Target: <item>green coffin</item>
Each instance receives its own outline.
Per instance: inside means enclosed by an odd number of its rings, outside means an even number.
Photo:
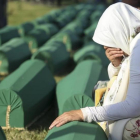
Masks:
[[[20,31],[18,28],[18,27],[7,26],[5,27],[4,28],[0,30],[0,45],[6,43],[8,41],[13,38],[20,37],[21,36]]]
[[[81,35],[83,34],[84,30],[84,29],[81,25],[81,23],[77,21],[74,21],[72,22],[65,27],[64,27],[62,31],[70,30],[71,31],[75,34],[80,36]]]
[[[22,24],[18,27],[21,28],[23,30],[24,34],[25,35],[35,28],[37,26],[35,22],[26,22]]]
[[[64,125],[58,128],[54,128],[51,130],[49,132],[46,138],[44,139],[47,140],[107,140],[107,138],[105,134],[102,129],[101,129],[99,125],[95,124],[90,124],[85,122],[81,122],[73,121],[75,122],[71,122]]]
[[[94,43],[90,45],[86,45],[81,49],[74,54],[74,61],[77,63],[81,62],[81,61],[90,59],[95,60],[96,60],[100,63],[105,67],[107,68],[108,64],[109,64],[109,60],[107,58],[105,54],[105,51],[101,45]]]
[[[49,37],[50,37],[57,33],[58,31],[59,33],[59,29],[53,24],[43,24],[45,25],[41,25],[36,28],[37,29],[41,29],[45,31]]]
[[[51,16],[51,17],[53,21],[62,14],[65,10],[63,9],[56,9],[58,10],[53,10],[45,15],[45,16],[49,16],[47,15]]]
[[[107,140],[106,134],[104,132],[100,126],[96,123],[95,122],[91,123],[81,122],[75,121],[66,124],[60,127],[56,127],[49,131],[49,132],[45,140]],[[63,107],[63,112],[66,112],[71,110],[75,110],[89,106],[94,106],[94,101],[93,103],[92,99],[85,95],[74,95],[67,99]]]
[[[76,17],[77,11],[74,9],[70,10],[67,10],[56,19],[55,24],[60,28],[62,28],[70,22]]]
[[[25,38],[24,39],[32,44],[31,48],[35,49],[36,48],[41,46],[47,41],[56,33],[58,32],[58,30],[56,26],[55,25],[47,24],[46,25],[42,25],[36,28],[27,34]],[[37,43],[37,47],[36,45]]]
[[[32,31],[27,34],[29,35],[26,35],[25,40],[32,40],[32,42],[36,42],[38,47],[42,46],[42,45],[51,37],[47,35],[46,31],[45,31],[41,29],[36,29],[32,30]]]
[[[47,22],[47,20],[45,18],[41,17],[39,18],[38,18],[34,21],[39,25],[46,24]]]
[[[78,4],[75,6],[76,10],[80,11],[84,9],[85,8],[85,4]]]
[[[86,28],[89,26],[89,21],[91,13],[92,12],[90,12],[86,10],[82,10],[81,13],[80,11],[76,18],[77,21],[80,21],[81,26],[85,29]]]
[[[35,38],[30,36],[26,36],[23,38],[25,42],[29,45],[30,52],[33,54],[34,53],[38,50],[38,44]]]
[[[77,49],[81,47],[82,45],[82,41],[78,35],[77,35],[73,32],[69,30],[68,30],[61,32],[56,35],[50,40],[48,41],[50,42],[55,41],[59,41],[64,43],[68,51]]]
[[[57,18],[56,14],[54,14],[50,12],[50,13],[47,14],[42,17],[47,23],[53,23],[55,19],[56,16]],[[59,17],[59,12],[58,15]]]
[[[59,114],[62,114],[63,112],[63,107],[66,100],[73,95],[78,94],[85,94],[89,96],[90,97],[92,97],[92,91],[96,83],[100,80],[106,80],[108,79],[108,75],[106,70],[98,61],[94,60],[87,60],[80,63],[76,66],[75,70],[63,79],[58,83],[56,93],[59,112]]]
[[[85,34],[84,39],[84,43],[87,42],[91,41],[94,34],[94,32],[97,26],[98,22],[98,20],[93,23],[92,24],[92,25],[87,28],[84,32],[84,36]]]
[[[52,74],[45,63],[39,60],[29,60],[24,63],[15,71],[3,80],[0,84],[0,111],[1,109],[0,116],[0,125],[3,127],[7,128],[14,127],[19,128],[23,128],[26,126],[31,124],[37,117],[41,115],[41,113],[49,107],[52,103],[53,99],[55,95],[55,88],[56,84]]]
[[[55,73],[63,69],[68,63],[70,58],[70,53],[66,50],[66,46],[61,42],[55,41],[51,43],[49,43],[40,48],[37,52],[33,54],[32,59],[38,59],[42,60],[48,64],[48,66],[53,73]]]
[[[17,68],[18,68],[20,64],[24,62],[26,60],[30,58],[31,54],[29,47],[29,46],[23,39],[19,38],[14,38],[16,39],[13,39],[6,43],[1,47],[0,48],[0,74],[3,75],[7,74],[13,71]]]
[[[93,12],[90,18],[90,19],[92,23],[97,22],[103,13],[103,11],[101,11],[97,10]]]
[[[5,134],[4,133],[1,127],[0,128],[0,140],[6,140]]]
[[[103,3],[104,4],[100,3],[99,3],[96,8],[98,10],[103,12],[107,7],[107,5]]]

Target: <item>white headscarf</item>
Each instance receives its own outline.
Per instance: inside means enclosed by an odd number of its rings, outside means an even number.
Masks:
[[[138,26],[139,28],[140,26],[140,10],[137,9],[127,4],[126,4],[119,2],[119,3],[112,5],[105,11],[100,19],[94,34],[93,39],[96,42],[102,45],[110,47],[120,48],[126,53],[130,55],[133,48],[130,48],[130,44],[133,39],[137,33]]]
[[[127,4],[121,3],[116,3],[118,4],[111,5],[103,14],[100,19],[94,34],[93,39],[96,42],[100,44],[105,46],[117,48],[121,48],[124,52],[130,55],[135,45],[132,45],[135,43],[131,43],[134,37],[136,36],[140,26],[140,10],[131,6]],[[126,69],[130,63],[130,57],[128,57],[122,64],[122,65],[117,78],[114,82],[109,92],[108,93],[107,97],[104,102],[104,105],[113,104],[120,86],[120,85]]]

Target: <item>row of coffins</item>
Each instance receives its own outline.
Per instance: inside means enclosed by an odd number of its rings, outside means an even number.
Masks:
[[[1,29],[0,32],[0,46],[8,41],[13,38],[19,37],[23,37],[25,36],[31,31],[37,27],[43,24],[46,24],[51,23],[49,24],[53,23],[50,21],[54,21],[56,17],[58,17],[65,11],[62,9],[63,10],[59,9],[61,10],[57,10],[53,12],[51,12],[48,14],[42,17],[46,22],[39,22],[37,18],[35,21],[33,21],[24,23],[18,26],[7,26]],[[50,20],[48,20],[48,17],[50,17]]]
[[[105,53],[103,46],[100,45],[93,42],[93,41],[91,42],[90,42],[86,44],[74,54],[73,58],[76,63],[80,63],[81,61],[89,59],[93,60],[97,60],[100,64],[101,63],[106,69],[109,63],[109,61],[106,56]]]
[[[18,34],[20,36],[13,36],[14,39],[10,40],[10,36],[3,41],[4,36],[1,37],[2,46],[0,48],[0,75],[9,74],[0,84],[0,96],[1,100],[0,107],[2,111],[0,114],[1,118],[0,125],[3,128],[8,129],[12,127],[22,129],[32,124],[45,110],[49,108],[54,101],[56,95],[59,111],[59,115],[66,111],[77,109],[87,106],[94,105],[94,102],[91,100],[92,90],[98,80],[104,80],[108,79],[106,70],[105,68],[108,62],[105,59],[105,55],[102,47],[96,44],[91,43],[87,43],[82,47],[84,33],[86,29],[90,24],[92,15],[97,9],[92,5],[82,5],[73,7],[68,7],[69,12],[72,10],[69,20],[69,14],[63,14],[66,9],[60,10],[62,12],[55,12],[50,16],[45,16],[37,20],[32,23],[30,22],[22,25],[14,34]],[[65,134],[69,133],[69,139],[80,139],[80,134],[84,132],[81,128],[79,131],[74,131],[82,126],[86,130],[88,127],[95,130],[94,132],[90,130],[83,139],[87,138],[90,139],[100,136],[101,139],[106,140],[106,137],[102,129],[95,123],[91,124],[80,122],[72,122],[60,128],[56,128],[49,132],[49,134],[45,139],[58,139],[61,135],[60,139],[67,139],[67,135],[63,135],[63,129],[67,130]],[[73,58],[77,65],[73,72],[72,72],[61,81],[57,86],[52,74],[64,68],[68,63],[70,59],[70,51],[78,48],[82,49],[76,52]],[[75,100],[79,100],[80,105],[76,105],[75,103],[71,104]],[[101,135],[96,134],[98,129]],[[88,97],[88,102],[86,102]]]
[[[43,60],[44,58],[44,62],[50,63],[49,64],[49,66],[54,67],[55,63],[51,63],[50,58],[52,50],[55,55],[59,53],[59,54],[64,55],[64,51],[65,53],[66,51],[66,57],[64,56],[65,60],[62,60],[62,57],[58,57],[57,62],[61,62],[59,63],[61,64],[57,63],[58,67],[57,69],[53,68],[54,70],[52,71],[56,72],[62,68],[63,64],[64,61],[68,63],[68,56],[70,56],[67,51],[73,50],[81,47],[82,43],[80,36],[84,33],[84,29],[86,28],[88,24],[86,26],[82,24],[81,25],[81,20],[83,21],[87,21],[87,23],[92,12],[94,12],[93,7],[95,6],[91,6],[87,5],[84,10],[78,10],[76,12],[76,8],[68,7],[68,9],[67,13],[71,13],[70,10],[71,10],[76,13],[77,13],[75,20],[68,24],[66,27],[62,28],[62,30],[54,24],[47,23],[45,24],[39,24],[41,25],[35,27],[30,25],[36,25],[34,24],[26,23],[25,26],[25,31],[26,33],[24,37],[22,38],[16,38],[14,37],[19,37],[19,31],[15,28],[17,27],[7,27],[0,31],[0,35],[2,40],[2,42],[6,42],[0,48],[0,54],[1,52],[0,61],[0,75],[6,75],[10,73],[20,66],[20,64],[31,57],[31,54],[35,53],[32,58],[37,58]],[[55,16],[61,17],[61,12],[57,14],[53,12],[55,18],[57,17]],[[6,41],[11,37],[7,37],[7,34],[14,38],[7,42]],[[62,16],[68,19],[70,17],[64,14],[65,15]],[[76,16],[72,12],[72,17]],[[49,54],[49,58],[45,53]],[[56,40],[58,43],[58,45],[56,45]],[[26,30],[28,30],[31,32],[27,32]],[[50,20],[49,22],[53,21],[54,20]],[[65,44],[66,50],[64,47]],[[52,35],[57,34],[54,36]],[[11,30],[8,29],[10,28]],[[40,49],[38,48],[41,47]],[[39,57],[42,56],[44,57]],[[66,65],[65,63],[64,66]]]
[[[21,65],[18,69],[3,80],[0,85],[0,107],[2,111],[0,113],[1,118],[0,123],[3,128],[6,129],[13,127],[20,129],[22,129],[26,126],[30,125],[41,113],[50,107],[53,100],[55,96],[55,89],[56,85],[55,81],[51,72],[45,63],[39,60],[28,60]],[[82,108],[87,106],[94,105],[94,101],[91,105],[91,101],[92,90],[94,86],[98,80],[105,80],[108,78],[106,69],[96,60],[85,60],[77,65],[74,71],[67,76],[61,81],[58,84],[56,90],[56,95],[58,106],[59,111],[59,115],[67,111],[78,109]],[[94,127],[98,130],[103,131],[95,122],[94,126],[84,123],[77,122],[77,126],[74,127],[79,127],[82,125],[89,127]],[[59,129],[53,129],[53,136],[60,136]],[[78,135],[77,131],[73,131],[73,135]],[[68,126],[68,130],[70,126],[73,127],[73,123],[70,124],[72,125]],[[94,133],[89,134],[93,137]],[[107,138],[103,134],[104,139]],[[72,136],[68,138],[71,139]],[[70,133],[71,131],[66,132]]]
[[[90,17],[90,25],[84,32],[85,38],[84,36],[84,41],[85,43],[91,41],[95,30],[99,20],[104,11],[107,7],[104,5],[98,5],[98,7],[96,8],[100,9],[95,11],[95,13],[94,11]]]

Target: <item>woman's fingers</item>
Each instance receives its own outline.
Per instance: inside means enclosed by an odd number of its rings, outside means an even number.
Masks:
[[[121,51],[121,49],[117,48],[109,48],[105,49],[108,54],[110,51]]]
[[[110,56],[110,60],[113,60],[117,58],[120,58],[124,55],[122,54],[114,54]]]
[[[61,115],[55,119],[51,125],[50,125],[49,129],[51,129],[56,126],[57,127],[58,127],[68,122],[73,121],[77,121],[75,120],[80,121],[84,119],[83,116],[83,115],[81,110],[74,110],[72,111],[66,112]]]
[[[121,57],[125,54],[124,53],[121,49],[117,48],[108,48],[104,47],[104,48],[106,51],[105,52],[107,57],[112,63],[115,67],[119,66],[121,62],[123,57]]]
[[[59,123],[59,120],[57,119],[50,125],[49,129],[51,129]]]
[[[108,53],[111,57],[111,55],[118,54],[122,54],[123,56],[123,51],[111,51]]]
[[[65,124],[66,123],[68,122],[65,120],[64,120],[60,122],[55,126],[58,127],[59,127]]]
[[[56,118],[53,122],[49,128],[50,129],[51,129],[56,126],[59,127],[59,124],[61,126],[62,125],[72,120],[70,120],[70,115],[66,114],[68,113],[63,113],[63,114]]]
[[[58,117],[53,121],[53,122],[49,128],[50,129],[51,129],[58,124],[59,124],[59,123],[62,119],[63,115],[62,115]]]
[[[120,57],[122,57],[124,53],[123,51],[109,51],[111,52],[106,52],[106,55],[110,61],[113,59]]]

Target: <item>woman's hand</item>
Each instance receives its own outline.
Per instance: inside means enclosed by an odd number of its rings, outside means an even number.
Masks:
[[[81,110],[74,110],[72,111],[66,112],[61,115],[55,119],[53,123],[50,125],[49,129],[51,129],[56,126],[57,127],[59,127],[68,122],[73,121],[83,121],[84,119],[83,114]]]
[[[104,47],[105,51],[105,53],[107,57],[112,63],[114,67],[118,67],[120,64],[123,58],[124,53],[121,49],[117,48]]]

